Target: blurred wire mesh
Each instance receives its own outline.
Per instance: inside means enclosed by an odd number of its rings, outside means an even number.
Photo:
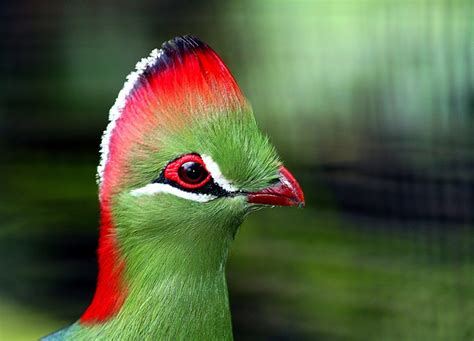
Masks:
[[[407,340],[470,340],[474,338],[474,234],[473,230],[474,178],[474,4],[470,1],[374,1],[305,1],[247,1],[162,2],[12,2],[0,4],[2,34],[0,137],[2,189],[0,193],[0,339],[16,340],[36,338],[77,318],[92,296],[96,271],[94,252],[98,217],[94,177],[100,135],[107,122],[107,111],[135,62],[174,35],[193,33],[209,43],[223,57],[253,105],[257,120],[301,181],[309,202],[305,211],[275,210],[257,213],[245,223],[236,240],[228,271],[236,339]]]

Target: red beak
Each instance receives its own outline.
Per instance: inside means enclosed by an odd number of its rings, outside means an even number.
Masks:
[[[249,193],[247,196],[249,203],[269,205],[286,206],[293,206],[304,207],[304,194],[299,184],[291,173],[282,165],[280,168],[280,177],[279,182],[275,185],[264,189],[258,192]]]

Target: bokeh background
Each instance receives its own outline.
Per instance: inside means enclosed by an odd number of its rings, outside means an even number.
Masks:
[[[97,235],[98,209],[95,176],[100,138],[108,118],[108,112],[126,76],[142,56],[176,35],[191,33],[208,42],[225,60],[252,103],[260,127],[269,135],[305,190],[308,206],[303,210],[281,208],[257,212],[242,225],[229,260],[228,273],[236,339],[301,340],[474,340],[474,5],[471,1],[439,0],[213,1],[52,1],[0,2],[0,47],[0,340],[33,340],[76,320],[92,298],[96,274],[95,251]]]

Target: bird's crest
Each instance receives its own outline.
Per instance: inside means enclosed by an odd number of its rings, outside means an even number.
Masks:
[[[120,175],[121,161],[126,150],[136,143],[140,143],[140,140],[145,132],[162,128],[179,127],[190,119],[194,119],[211,112],[217,113],[234,111],[248,105],[231,73],[217,54],[206,44],[193,36],[182,36],[173,39],[163,44],[161,49],[152,51],[149,57],[143,59],[137,63],[135,71],[129,74],[125,83],[109,113],[109,124],[103,135],[101,145],[101,159],[98,168],[98,183],[102,188],[106,173],[111,173],[108,177],[115,178]]]

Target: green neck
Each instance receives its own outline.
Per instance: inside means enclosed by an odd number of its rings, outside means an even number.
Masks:
[[[140,339],[161,340],[167,339],[174,340],[232,340],[232,330],[225,273],[225,266],[230,245],[241,220],[235,217],[229,217],[225,219],[211,220],[204,226],[194,226],[192,220],[187,224],[176,225],[176,221],[170,223],[174,228],[161,227],[158,232],[149,225],[136,226],[133,222],[122,218],[117,230],[125,263],[125,281],[128,285],[127,297],[122,307],[117,315],[104,323],[90,326],[78,325],[73,331],[72,339],[102,339],[106,340],[119,339]],[[124,212],[123,217],[134,216],[132,212]]]
[[[116,327],[127,330],[132,336],[141,335],[154,336],[150,339],[199,339],[203,340],[214,339],[224,340],[232,338],[231,324],[225,276],[225,266],[230,240],[222,241],[222,247],[214,248],[206,248],[207,244],[195,245],[201,241],[190,236],[186,241],[181,240],[179,244],[172,242],[168,239],[159,243],[142,244],[130,253],[129,262],[133,264],[127,266],[127,274],[129,278],[130,287],[128,297],[116,320],[121,320]],[[194,244],[188,248],[188,243]]]

